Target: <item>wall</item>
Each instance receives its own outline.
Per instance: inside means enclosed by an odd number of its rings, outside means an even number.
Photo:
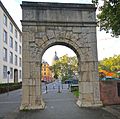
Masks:
[[[103,101],[103,104],[106,105],[116,104],[120,104],[120,96],[118,96],[117,82],[118,83],[120,83],[120,80],[113,80],[111,81],[100,81],[100,91],[101,101]]]

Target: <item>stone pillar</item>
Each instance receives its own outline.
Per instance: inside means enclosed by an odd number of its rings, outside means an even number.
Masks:
[[[102,106],[102,102],[100,100],[100,93],[99,84],[99,80],[97,79],[98,77],[98,73],[94,71],[81,71],[80,75],[79,86],[79,94],[80,92],[79,98],[77,102],[77,104],[81,107],[89,107],[98,106]],[[89,61],[88,63],[83,64],[85,63],[80,64],[82,65],[89,65]],[[89,68],[88,70],[90,70]]]
[[[39,55],[37,55],[36,51],[36,47],[37,46],[33,47],[35,45],[32,45],[32,49],[31,49],[29,41],[29,33],[26,32],[26,34],[24,31],[23,36],[23,40],[26,40],[22,42],[24,43],[23,46],[23,61],[22,63],[23,67],[22,88],[22,100],[20,110],[24,110],[37,109],[42,109],[46,106],[45,105],[42,99],[41,80],[41,69],[40,71],[41,65],[40,67],[41,63],[40,60]]]
[[[92,48],[88,50],[86,49],[88,48],[84,49],[84,50],[88,51],[83,53],[86,53],[81,57],[81,61],[79,61],[80,63],[79,67],[80,71],[79,88],[79,94],[80,92],[79,98],[77,102],[77,104],[81,107],[87,107],[102,106],[102,102],[100,100],[100,94],[98,74],[98,63],[97,58],[93,51],[91,50]],[[94,53],[94,57],[93,55]]]

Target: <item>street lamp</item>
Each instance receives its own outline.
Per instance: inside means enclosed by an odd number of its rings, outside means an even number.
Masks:
[[[7,80],[8,88],[7,86],[8,91],[7,95],[9,95],[9,79],[10,71],[7,71],[8,77],[7,76]]]

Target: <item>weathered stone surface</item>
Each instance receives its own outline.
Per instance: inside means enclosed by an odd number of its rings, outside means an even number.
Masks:
[[[98,77],[98,72],[97,68],[98,66],[97,51],[96,28],[95,6],[93,5],[74,4],[52,3],[43,3],[37,2],[33,3],[29,2],[23,2],[21,6],[22,6],[23,12],[22,26],[23,32],[23,93],[22,100],[21,109],[39,109],[44,108],[45,105],[42,98],[41,81],[41,73],[40,75],[42,57],[45,51],[50,47],[57,44],[66,46],[72,49],[76,54],[78,58],[78,68],[79,88],[80,96],[77,103],[80,106],[101,106],[100,98],[99,87]]]

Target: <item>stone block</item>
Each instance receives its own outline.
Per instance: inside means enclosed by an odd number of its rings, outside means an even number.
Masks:
[[[89,102],[87,103],[92,102],[93,102],[93,93],[84,93],[82,94],[82,98],[83,104],[85,101],[85,103]]]
[[[89,63],[87,62],[82,61],[80,65],[80,71],[84,72],[85,71],[89,71]]]
[[[74,42],[76,42],[79,38],[78,34],[75,34],[75,33],[71,35],[71,40]]]
[[[91,21],[96,22],[95,12],[93,11],[82,11],[82,21],[90,22]]]
[[[29,79],[29,85],[31,86],[35,86],[36,85],[36,81],[33,77],[33,79]]]
[[[92,33],[87,34],[88,43],[96,43],[97,41],[96,37],[96,33],[94,32],[90,32]]]
[[[35,101],[36,92],[36,88],[35,90],[36,86],[34,85],[30,85],[29,88],[29,96],[35,97],[34,98]]]
[[[29,84],[29,78],[27,79],[28,78],[23,78],[22,81],[22,86],[28,86]]]
[[[35,105],[35,96],[29,96],[30,100],[30,106],[34,107]]]
[[[72,32],[70,31],[68,32],[66,32],[66,34],[65,38],[67,39],[71,39],[72,36]]]
[[[82,28],[80,27],[73,27],[73,33],[81,33],[82,32]]]
[[[40,32],[45,32],[46,28],[45,26],[37,26],[37,31]]]
[[[30,20],[35,20],[36,18],[36,10],[29,10],[31,9],[27,10],[29,9],[24,9],[23,12],[23,20],[32,21]]]
[[[24,43],[22,43],[22,51],[23,51],[26,50],[24,51],[29,50],[29,42],[28,41],[24,41]]]
[[[55,38],[54,31],[52,30],[48,30],[46,31],[47,35],[47,36],[49,40],[53,38]]]
[[[28,62],[30,58],[30,55],[29,50],[25,49],[24,51],[23,49],[22,56],[22,62]]]
[[[81,86],[84,87],[82,89],[82,93],[89,94],[93,93],[93,83],[91,82],[81,82]]]
[[[99,75],[98,71],[92,71],[92,80],[90,81],[98,81],[99,79]]]
[[[93,86],[94,96],[94,100],[96,101],[100,101],[100,90],[99,81],[95,81],[97,82],[93,82]]]
[[[22,104],[25,104],[23,105],[27,104],[26,105],[29,104],[29,86],[27,85],[23,85],[22,88]]]
[[[25,78],[26,79],[30,78],[30,66],[29,62],[23,62],[22,66],[23,64],[22,69],[23,75],[22,73],[23,79]]]

